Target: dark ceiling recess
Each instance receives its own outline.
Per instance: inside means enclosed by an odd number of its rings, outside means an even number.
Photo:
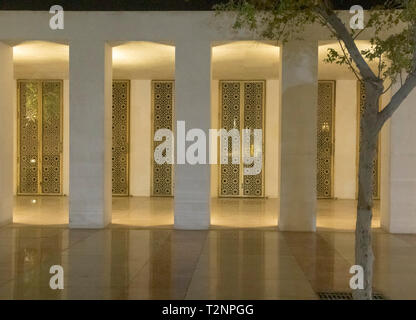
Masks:
[[[61,5],[65,10],[72,11],[176,11],[188,11],[211,10],[214,4],[225,2],[228,0],[0,0],[0,10],[27,10],[48,11],[52,5]],[[378,3],[382,4],[386,0],[333,0],[334,7],[338,9],[348,9],[353,5],[359,4],[366,8]]]

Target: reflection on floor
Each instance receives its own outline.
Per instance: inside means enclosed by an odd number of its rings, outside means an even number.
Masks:
[[[28,225],[63,226],[68,224],[68,201],[67,197],[43,196],[44,197],[28,196],[19,196],[14,198],[14,203],[13,222],[16,224]]]
[[[102,230],[75,230],[67,228],[67,199],[63,197],[17,197],[15,205],[14,225],[0,227],[0,299],[317,299],[316,291],[349,291],[349,267],[354,264],[354,232],[339,232],[354,229],[355,201],[319,201],[318,233],[280,232],[276,228],[278,201],[274,199],[263,200],[247,199],[214,199],[212,203],[212,229],[208,231],[180,231],[171,229],[173,198],[113,198],[113,226]],[[416,299],[416,235],[390,235],[377,228],[374,232],[375,269],[374,284],[376,291],[392,299]],[[65,290],[56,291],[49,288],[50,267],[57,264],[64,268]],[[378,203],[376,204],[374,228],[379,225]]]
[[[0,299],[316,299],[317,291],[348,291],[349,269],[353,262],[354,233],[349,232],[291,233],[260,229],[243,230],[219,229],[207,231],[181,231],[166,229],[143,229],[109,228],[101,230],[77,230],[62,228],[23,227],[9,225],[0,228]],[[375,290],[392,299],[416,299],[416,235],[389,235],[378,230],[374,232],[375,270]],[[52,290],[49,286],[50,275],[49,270],[52,265],[61,265],[64,270],[64,290]]]
[[[214,228],[262,228],[276,228],[278,221],[279,200],[277,199],[233,198],[213,198],[211,202],[211,227]]]
[[[353,200],[318,200],[317,228],[323,230],[353,231],[355,228],[356,218],[355,220],[357,202]],[[374,201],[374,206],[372,224],[372,228],[380,228],[380,201]]]
[[[173,227],[173,207],[174,203],[173,198],[167,197],[117,197],[113,199],[113,204],[112,223],[119,226],[138,227]]]
[[[221,228],[267,228],[274,229],[278,222],[279,199],[229,199],[213,198],[211,205],[211,225],[212,229]],[[174,203],[172,198],[128,197],[115,197],[113,201],[113,224],[118,226],[147,228],[152,227],[158,227],[171,228],[173,224],[173,207]],[[68,206],[66,197],[37,197],[21,196],[15,198],[14,223],[23,225],[64,226],[68,225]],[[318,200],[317,228],[323,230],[351,231],[355,229],[355,219],[356,201],[350,200]],[[373,227],[378,229],[380,225],[379,214],[379,202],[376,200],[373,221]]]

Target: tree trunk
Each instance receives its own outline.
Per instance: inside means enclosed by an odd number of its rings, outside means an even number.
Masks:
[[[374,259],[372,248],[372,241],[371,228],[373,204],[373,179],[374,161],[377,149],[377,141],[378,135],[377,122],[378,102],[381,95],[377,87],[370,83],[366,83],[366,100],[360,123],[359,171],[358,182],[358,195],[357,214],[355,238],[355,264],[361,266],[364,271],[364,288],[353,290],[353,298],[359,300],[368,300],[372,299],[373,263]]]

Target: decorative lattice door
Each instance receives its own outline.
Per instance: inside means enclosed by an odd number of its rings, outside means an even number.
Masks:
[[[130,81],[126,80],[114,80],[112,86],[112,193],[116,196],[129,196],[129,126],[130,92]]]
[[[63,88],[61,80],[18,80],[18,188],[17,193],[22,195],[51,194],[58,195],[62,194],[62,141],[63,137],[62,124],[62,92]]]
[[[318,81],[318,95],[317,130],[317,198],[333,198],[333,175],[334,141],[334,116],[335,94],[335,81]]]
[[[227,151],[228,156],[227,163],[220,164],[219,183],[219,197],[264,197],[264,130],[262,140],[262,171],[256,175],[244,175],[244,166],[242,160],[241,146],[242,140],[242,129],[252,129],[251,135],[254,129],[264,129],[265,81],[220,81],[220,128],[227,130],[237,129],[240,133],[240,162],[232,164],[232,143],[230,138]],[[254,140],[251,136],[250,151],[252,154],[254,147]]]
[[[154,141],[155,133],[160,129],[168,129],[174,131],[174,81],[152,81],[152,137],[151,135],[152,143],[152,160],[151,191],[153,196],[173,196],[173,184],[174,174],[173,165],[168,163],[160,164],[157,163],[154,158],[154,149],[164,141]]]

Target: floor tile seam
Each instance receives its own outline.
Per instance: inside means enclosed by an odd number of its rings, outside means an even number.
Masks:
[[[190,286],[192,282],[195,275],[196,270],[201,260],[201,256],[204,249],[207,244],[208,240],[208,236],[211,231],[212,230],[207,230],[206,235],[205,233],[205,238],[201,246],[200,253],[199,251],[198,257],[195,264],[191,275],[189,281],[188,285],[186,287],[185,293],[183,299],[185,300],[188,295]]]

